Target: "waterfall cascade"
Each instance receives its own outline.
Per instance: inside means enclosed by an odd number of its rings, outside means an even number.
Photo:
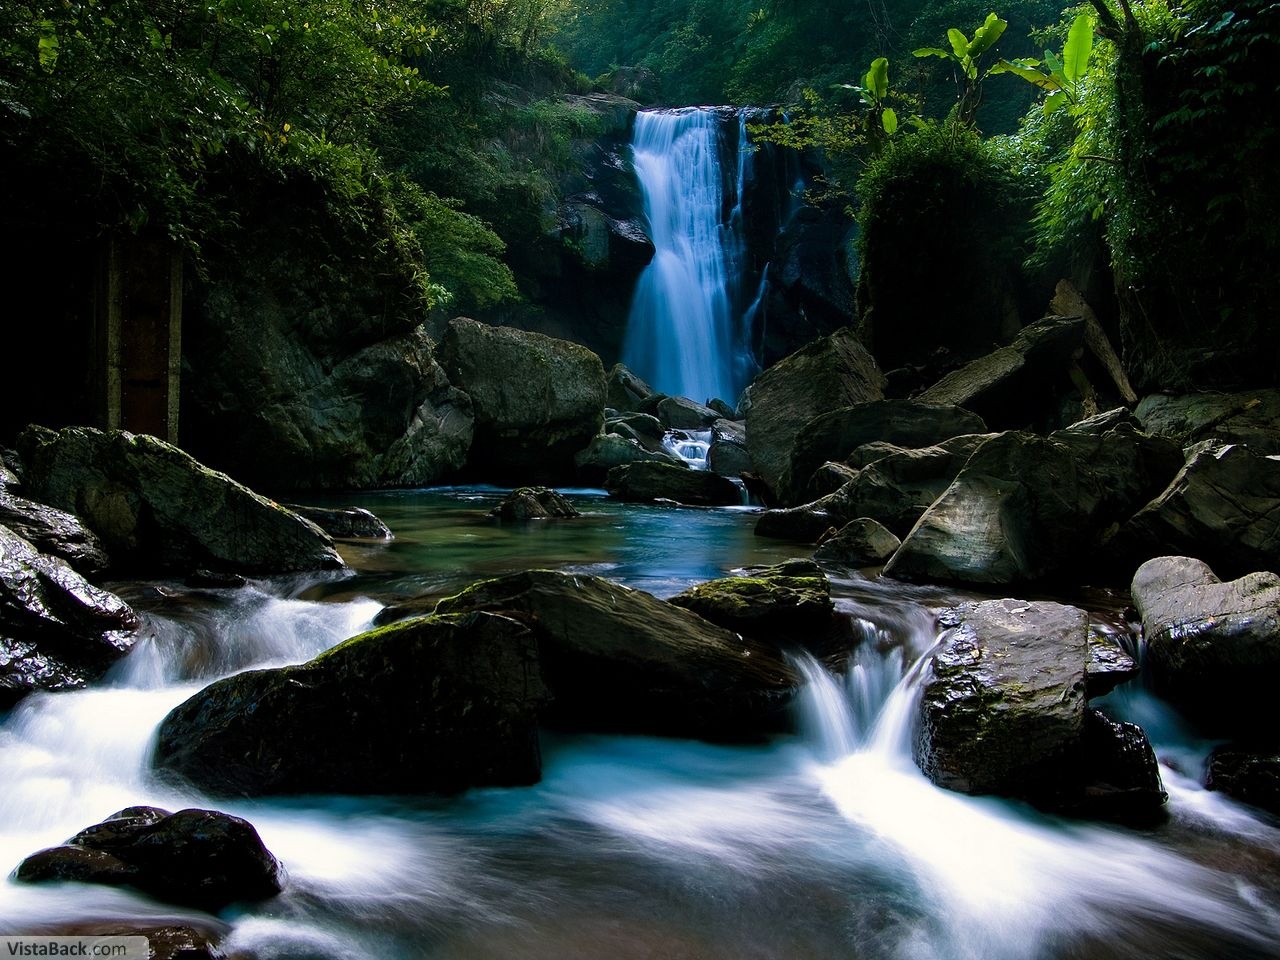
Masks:
[[[746,113],[739,113],[735,178],[727,182],[721,162],[721,113],[701,107],[638,113],[633,139],[634,161],[656,254],[638,281],[624,346],[624,362],[659,391],[703,401],[717,397],[733,403],[758,368],[750,347],[751,324],[763,298],[759,282],[749,275],[745,243],[743,196],[752,173],[752,152],[747,141]],[[726,188],[737,194],[726,199]]]

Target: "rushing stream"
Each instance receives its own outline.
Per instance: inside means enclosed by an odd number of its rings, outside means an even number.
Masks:
[[[1207,750],[1161,705],[1136,688],[1122,688],[1107,701],[1112,710],[1146,723],[1159,754],[1181,767],[1163,770],[1171,801],[1169,823],[1146,831],[1051,818],[1016,803],[947,793],[930,786],[910,761],[911,720],[934,634],[934,610],[955,598],[942,592],[853,577],[833,582],[839,605],[861,639],[842,677],[802,655],[795,662],[808,681],[797,709],[799,734],[750,748],[621,736],[546,737],[543,782],[531,788],[475,790],[454,798],[315,797],[228,802],[173,791],[149,776],[146,760],[153,731],[166,712],[212,679],[250,666],[300,662],[367,626],[382,605],[422,593],[443,594],[478,576],[537,566],[597,573],[664,595],[744,564],[778,560],[787,548],[751,536],[753,517],[743,511],[624,507],[582,490],[573,495],[588,515],[580,521],[500,528],[483,517],[498,494],[486,489],[364,495],[399,535],[391,544],[348,546],[354,576],[252,583],[242,590],[188,590],[173,584],[117,585],[147,617],[154,637],[137,646],[106,683],[82,692],[32,696],[5,718],[0,733],[0,859],[10,865],[127,805],[208,806],[247,817],[289,869],[288,889],[277,899],[225,914],[231,946],[267,958],[746,958],[980,959],[1259,958],[1280,956],[1280,831],[1258,815],[1196,785],[1195,766]],[[0,931],[30,931],[84,919],[200,916],[122,890],[79,885],[25,886],[9,881],[0,897]]]

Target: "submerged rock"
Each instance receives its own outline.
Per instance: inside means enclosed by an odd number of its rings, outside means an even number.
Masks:
[[[711,622],[777,649],[809,649],[825,655],[835,638],[837,624],[828,580],[820,567],[810,561],[798,560],[774,566],[750,570],[745,575],[719,579],[696,585],[671,598],[668,602],[693,612]]]
[[[540,779],[540,759],[536,720],[548,696],[539,672],[537,643],[529,630],[508,617],[479,612],[462,616],[417,618],[359,635],[299,666],[244,672],[213,683],[170,712],[159,728],[152,766],[214,795],[313,793],[430,793],[459,791],[472,786],[530,784]]]
[[[814,553],[815,560],[857,567],[881,564],[895,553],[902,542],[878,521],[867,518],[858,518],[846,524],[832,537],[824,541]]]
[[[1140,728],[1085,715],[1089,621],[1083,609],[1052,603],[1004,599],[963,604],[941,620],[949,629],[933,658],[920,703],[914,755],[922,771],[937,785],[971,794],[991,793],[1026,799],[1046,808],[1092,816],[1137,817],[1158,808],[1164,800],[1153,755]]]
[[[771,490],[778,491],[798,437],[798,428],[832,409],[883,398],[884,378],[874,360],[850,329],[846,328],[814,342],[776,364],[758,376],[746,392],[741,405],[746,417],[747,445],[756,470]]]
[[[117,568],[136,573],[187,572],[201,567],[256,575],[344,567],[329,537],[314,524],[202,464],[174,446],[147,435],[72,426],[56,432],[33,425],[19,438],[27,465],[26,489],[32,497],[77,515],[103,542]]]
[[[515,478],[541,483],[569,483],[575,478],[574,454],[586,447],[602,426],[606,392],[604,371],[598,356],[581,345],[535,333],[480,323],[466,318],[452,319],[436,353],[451,381],[471,397],[475,419],[475,438],[468,461],[469,470],[476,478],[505,481]]]
[[[596,577],[545,571],[528,571],[478,583],[439,603],[438,613],[453,614],[478,610],[505,611],[526,621],[537,635],[542,674],[554,698],[545,715],[552,723],[575,730],[627,732],[734,741],[747,740],[787,726],[786,707],[799,680],[773,647],[728,631],[688,611],[644,593]]]
[[[785,468],[776,488],[779,498],[788,503],[798,503],[808,486],[810,478],[824,461],[842,461],[861,445],[875,441],[888,442],[907,448],[928,447],[961,435],[985,433],[987,427],[980,417],[959,407],[929,404],[908,400],[875,400],[847,406],[821,414],[801,427],[798,431]]]
[[[64,845],[40,851],[25,859],[14,874],[17,881],[32,883],[69,881],[135,887],[161,900],[216,912],[236,902],[264,900],[283,890],[284,869],[263,844],[256,830],[245,820],[221,812],[190,808],[173,814],[153,807],[134,807],[123,810],[71,838]]]
[[[394,538],[388,526],[369,510],[356,507],[330,508],[293,504],[286,504],[287,508],[315,524],[332,537],[343,538],[357,538],[389,540]]]
[[[1280,576],[1270,572],[1254,572],[1231,582],[1222,583],[1207,564],[1189,557],[1161,557],[1145,562],[1135,574],[1131,588],[1134,603],[1142,619],[1152,681],[1157,692],[1213,729],[1244,735],[1257,728],[1274,728],[1272,698],[1276,676],[1280,674]]]
[[[92,585],[60,559],[39,553],[32,544],[0,525],[0,709],[6,709],[32,691],[77,688],[99,677],[133,645],[140,622],[134,611],[115,595]]]
[[[580,517],[580,513],[566,498],[554,490],[544,487],[522,487],[509,493],[498,506],[491,510],[489,515],[504,522],[520,522],[538,519],[559,519]]]
[[[1165,554],[1191,553],[1230,577],[1257,570],[1280,571],[1280,458],[1260,456],[1243,445],[1207,446],[1195,450],[1167,487],[1128,522],[1116,538],[1128,557],[1138,561]]]
[[[742,491],[732,481],[717,474],[661,462],[635,462],[610,469],[604,485],[610,494],[620,500],[631,502],[648,502],[658,500],[669,500],[688,505],[703,506],[739,505],[743,502]]]
[[[0,523],[29,542],[41,552],[59,557],[83,575],[92,577],[101,574],[109,568],[110,560],[100,539],[73,514],[10,493],[0,486]]]

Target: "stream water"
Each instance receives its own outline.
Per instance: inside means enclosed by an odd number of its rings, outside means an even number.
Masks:
[[[127,805],[210,806],[249,818],[289,870],[289,887],[275,900],[225,912],[229,946],[267,958],[614,958],[862,958],[866,960],[1101,960],[1105,958],[1257,959],[1280,955],[1280,830],[1257,814],[1196,786],[1195,774],[1207,748],[1159,703],[1134,686],[1111,695],[1109,709],[1145,722],[1166,765],[1170,821],[1146,832],[1047,817],[1016,803],[947,793],[928,784],[910,760],[911,721],[922,672],[934,640],[934,610],[955,600],[947,593],[855,577],[833,581],[839,608],[862,638],[843,677],[802,656],[796,662],[807,681],[797,712],[798,734],[755,747],[716,746],[685,741],[595,736],[545,738],[543,781],[531,788],[476,790],[454,798],[315,797],[227,802],[164,788],[148,774],[147,756],[154,729],[167,711],[212,679],[251,666],[302,661],[367,626],[382,605],[422,593],[443,594],[477,577],[536,566],[597,573],[664,595],[743,565],[780,559],[789,550],[751,535],[754,518],[744,511],[620,506],[584,490],[570,494],[588,514],[579,521],[503,527],[484,519],[498,492],[458,489],[362,496],[399,534],[393,543],[346,547],[353,575],[256,582],[241,590],[188,590],[175,584],[116,585],[147,616],[153,637],[137,646],[106,682],[86,691],[29,697],[0,724],[0,862],[10,865]],[[78,885],[26,886],[7,881],[0,892],[0,932],[29,931],[79,920],[199,917],[123,890]]]

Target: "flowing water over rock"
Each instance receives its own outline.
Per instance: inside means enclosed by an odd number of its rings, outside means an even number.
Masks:
[[[661,392],[702,402],[715,397],[733,403],[757,369],[750,348],[751,325],[764,289],[742,290],[746,276],[743,199],[750,176],[751,153],[747,141],[745,114],[738,114],[737,174],[727,185],[736,195],[726,198],[726,179],[721,160],[722,112],[700,108],[639,112],[633,139],[634,161],[656,254],[638,281],[624,346],[623,362]],[[754,301],[740,302],[754,292]]]
[[[1198,788],[1195,778],[1207,747],[1178,726],[1176,715],[1131,685],[1110,695],[1109,707],[1146,725],[1158,750],[1184,772],[1163,769],[1172,812],[1169,823],[1146,832],[1047,817],[1020,804],[948,793],[931,786],[910,761],[911,724],[934,637],[934,611],[958,598],[935,589],[859,579],[833,581],[833,594],[859,641],[839,675],[812,659],[796,660],[808,681],[797,709],[800,733],[751,748],[614,736],[545,736],[543,782],[531,788],[474,790],[455,798],[310,797],[224,803],[165,786],[150,776],[146,762],[154,730],[167,711],[216,677],[253,666],[302,661],[365,627],[384,604],[424,591],[447,592],[477,576],[536,566],[600,573],[666,595],[744,564],[778,560],[780,547],[750,536],[754,517],[744,511],[622,507],[581,491],[570,493],[584,518],[512,528],[484,518],[501,494],[487,489],[388,493],[359,498],[397,531],[397,541],[343,548],[355,576],[253,582],[243,590],[187,590],[172,583],[121,588],[152,625],[153,638],[135,648],[106,683],[90,690],[30,697],[0,724],[0,860],[10,865],[127,805],[210,806],[249,819],[290,873],[280,898],[222,915],[232,928],[227,946],[268,958],[525,958],[556,960],[861,958],[865,960],[1094,960],[1162,958],[1256,960],[1275,956],[1280,926],[1280,830],[1242,806]],[[75,885],[25,886],[9,881],[0,894],[0,933],[85,919],[197,916],[123,890]]]

